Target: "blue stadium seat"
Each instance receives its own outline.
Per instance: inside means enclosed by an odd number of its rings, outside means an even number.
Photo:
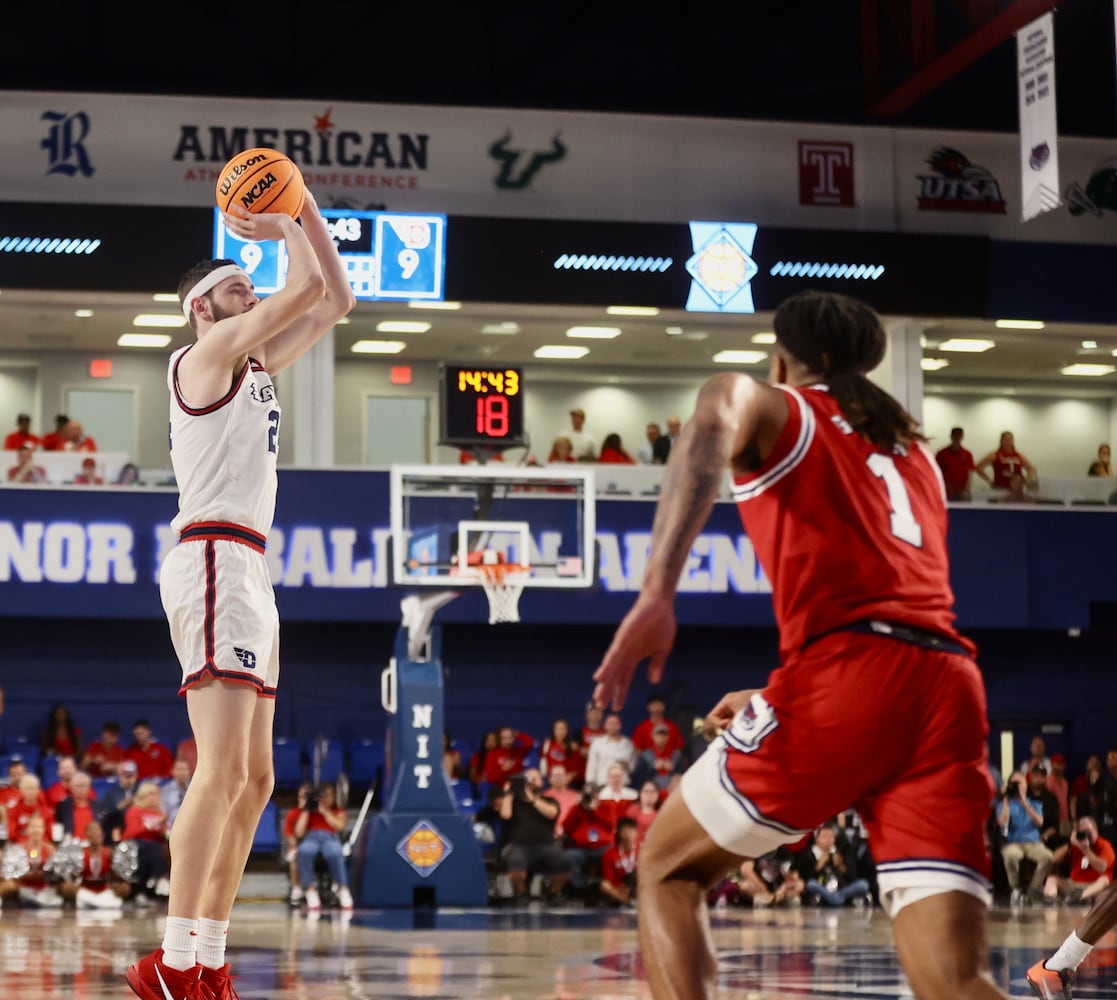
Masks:
[[[328,739],[325,743],[324,752],[318,762],[318,783],[325,784],[335,782],[340,773],[345,770],[345,750],[344,743],[338,739]],[[315,746],[317,741],[313,740],[307,742],[306,753],[309,764],[309,774],[312,781],[315,776]]]
[[[5,749],[8,756],[18,756],[24,761],[29,772],[37,772],[41,757],[41,749],[27,737],[9,737],[6,742]]]
[[[349,745],[349,778],[352,788],[366,788],[371,787],[382,778],[385,764],[385,745],[383,740],[363,739],[353,739]]]
[[[277,788],[289,789],[298,787],[303,781],[302,749],[300,743],[296,740],[280,737],[273,740],[273,763],[275,771],[275,783]]]
[[[278,808],[274,801],[269,801],[266,805],[259,822],[253,841],[251,850],[252,854],[263,853],[278,853],[281,844]]]
[[[47,789],[57,781],[58,769],[58,758],[51,756],[47,756],[42,759],[40,763],[40,776],[42,788]]]
[[[474,799],[471,781],[460,779],[456,779],[449,782],[454,798],[457,811],[464,816],[472,817],[483,802]]]
[[[116,779],[112,777],[96,777],[91,779],[91,786],[95,798],[102,798],[107,790],[119,784]]]

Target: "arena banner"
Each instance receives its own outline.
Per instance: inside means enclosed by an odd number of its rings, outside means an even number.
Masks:
[[[174,540],[168,525],[178,506],[175,491],[28,487],[0,489],[0,617],[92,617],[122,619],[162,618],[157,576],[161,559]],[[1088,510],[956,508],[951,511],[950,541],[959,621],[963,626],[999,628],[1089,628],[1092,602],[1117,602],[1117,578],[1092,554],[1117,545],[1117,515]],[[284,621],[400,621],[400,601],[409,593],[390,582],[389,477],[387,472],[281,470],[279,504],[266,552]],[[523,622],[604,625],[618,621],[636,597],[648,556],[655,501],[632,498],[597,499],[597,584],[588,591],[527,590],[519,603]],[[680,624],[772,625],[771,591],[732,503],[718,503],[694,545],[679,587],[678,614]],[[439,621],[487,621],[487,606],[481,590],[471,588],[438,612]]]
[[[1017,32],[1017,58],[1022,190],[1021,221],[1025,222],[1041,214],[1059,208],[1060,202],[1057,119],[1056,110],[1056,78],[1053,15],[1049,12]]]
[[[295,160],[323,207],[507,218],[672,223],[724,219],[749,220],[764,226],[815,229],[947,233],[1068,242],[1112,242],[1117,234],[1107,189],[1090,180],[1117,152],[1112,140],[1062,137],[1063,172],[1084,192],[1076,204],[1091,207],[1086,219],[1067,211],[1047,212],[1040,227],[1021,230],[1018,135],[570,111],[27,91],[0,91],[0,189],[10,202],[196,208],[212,206],[221,168],[233,154],[255,145],[277,148]]]

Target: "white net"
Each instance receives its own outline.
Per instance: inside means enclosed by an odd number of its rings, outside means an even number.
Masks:
[[[520,622],[518,603],[526,582],[530,577],[530,567],[513,564],[495,563],[473,567],[480,573],[482,585],[488,599],[490,612],[489,624]]]

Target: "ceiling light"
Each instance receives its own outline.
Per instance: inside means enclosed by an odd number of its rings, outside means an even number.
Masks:
[[[995,327],[1001,329],[1032,330],[1043,330],[1046,324],[1042,321],[1011,319],[1001,319],[995,321]]]
[[[921,369],[924,371],[937,371],[949,365],[949,360],[944,358],[931,358],[925,357],[921,359]]]
[[[667,336],[679,336],[684,332],[682,327],[678,326],[669,326],[664,329]]]
[[[409,308],[416,309],[438,310],[449,311],[456,311],[462,309],[462,303],[455,301],[425,300],[409,300],[407,304]]]
[[[406,342],[396,341],[374,340],[359,340],[352,345],[351,352],[361,354],[396,354],[402,351],[406,346]]]
[[[751,342],[755,344],[766,345],[776,344],[776,337],[774,332],[758,332],[751,337]]]
[[[1100,364],[1076,363],[1061,368],[1061,374],[1068,376],[1074,376],[1097,377],[1110,374],[1117,370],[1117,366]]]
[[[566,336],[575,339],[613,339],[619,336],[622,332],[620,328],[616,327],[592,326],[574,326],[567,329]]]
[[[1082,348],[1088,350],[1092,350],[1097,349],[1098,345],[1096,341],[1092,340],[1084,340],[1080,343]]]
[[[995,347],[995,341],[983,339],[951,338],[941,342],[938,346],[939,350],[951,352],[968,353],[981,353]]]
[[[715,363],[751,365],[759,363],[767,359],[768,355],[763,351],[737,350],[723,350],[713,355],[712,359]]]
[[[122,334],[118,339],[117,344],[122,347],[151,348],[157,349],[165,347],[171,343],[172,337],[166,334],[133,333]]]
[[[78,318],[91,318],[94,314],[93,309],[83,308],[75,310],[74,315]]]
[[[179,303],[180,300],[178,295],[174,293],[157,293],[152,296],[153,301],[158,302]]]
[[[351,318],[348,316],[344,316],[337,320],[335,325],[347,325],[351,322]]]
[[[502,322],[485,324],[479,329],[482,334],[501,335],[513,335],[520,332],[520,328],[519,324],[513,321],[506,321]]]
[[[656,307],[624,306],[610,306],[605,310],[608,315],[642,317],[653,317],[659,315],[660,309]]]
[[[385,333],[422,333],[428,331],[431,327],[432,323],[424,321],[413,321],[389,320],[387,321],[382,321],[376,325],[375,331]]]
[[[188,319],[180,312],[176,314],[138,314],[132,321],[134,326],[139,327],[172,328],[179,328],[186,325]]]
[[[589,348],[575,345],[546,345],[534,350],[534,357],[542,359],[579,359],[589,353]]]

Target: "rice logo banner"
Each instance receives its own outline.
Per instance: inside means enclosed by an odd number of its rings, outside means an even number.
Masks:
[[[1026,221],[1061,205],[1058,161],[1053,17],[1049,12],[1017,33],[1017,61],[1019,104],[1021,172],[1021,221]]]

